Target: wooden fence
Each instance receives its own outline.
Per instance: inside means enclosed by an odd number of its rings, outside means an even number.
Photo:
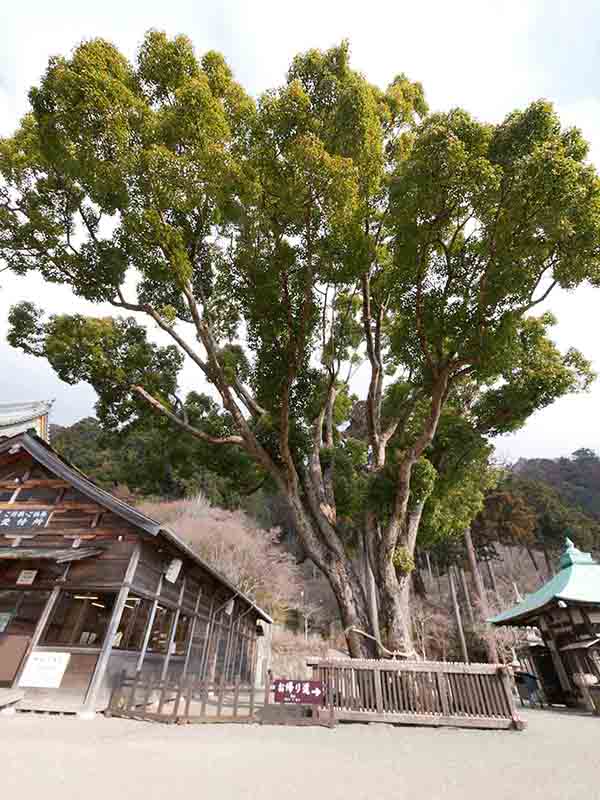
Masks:
[[[331,725],[335,721],[380,722],[400,724],[488,728],[524,729],[525,724],[518,715],[514,700],[512,679],[508,668],[500,665],[438,662],[416,662],[342,659],[309,661],[315,679],[323,682],[328,713],[325,722]],[[233,683],[200,681],[191,677],[159,679],[122,674],[112,694],[108,714],[114,716],[174,723],[258,722],[262,717],[261,710],[270,703],[271,683],[263,690],[237,681]]]
[[[263,697],[258,704],[259,691],[252,685],[243,684],[238,680],[233,683],[200,681],[191,676],[173,679],[161,679],[150,676],[129,676],[123,673],[113,691],[107,714],[113,716],[182,724],[187,723],[247,723],[256,722],[258,707],[263,705]]]
[[[499,665],[438,662],[410,662],[383,660],[316,660],[307,662],[313,669],[315,679],[323,682],[332,700],[336,718],[341,721],[376,721],[398,724],[492,728],[513,728],[521,730],[525,727],[516,710],[512,688],[512,678],[507,667]]]

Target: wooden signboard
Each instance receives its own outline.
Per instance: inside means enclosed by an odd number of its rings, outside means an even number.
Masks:
[[[11,529],[28,529],[43,528],[48,520],[50,514],[50,510],[38,509],[24,509],[16,510],[2,509],[0,512],[0,531]]]
[[[276,679],[274,683],[275,699],[275,703],[291,704],[324,705],[324,691],[322,681],[309,681],[282,679]]]

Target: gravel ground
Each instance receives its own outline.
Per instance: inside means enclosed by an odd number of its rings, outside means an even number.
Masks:
[[[23,714],[0,719],[0,797],[34,800],[159,799],[256,800],[339,800],[404,800],[522,800],[600,800],[600,719],[543,711],[527,711],[528,728],[524,733],[399,727],[384,725],[342,725],[334,729],[245,725],[175,726],[102,718],[83,722],[69,717]]]

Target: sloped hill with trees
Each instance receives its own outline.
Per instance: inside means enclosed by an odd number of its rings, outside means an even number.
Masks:
[[[543,482],[553,487],[566,504],[577,507],[590,516],[600,519],[600,457],[593,450],[586,448],[579,448],[568,458],[563,457],[555,459],[520,459],[514,467],[514,472],[521,477]]]

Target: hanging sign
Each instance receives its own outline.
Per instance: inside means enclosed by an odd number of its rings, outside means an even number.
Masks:
[[[4,529],[28,529],[43,528],[48,520],[50,514],[50,510],[38,509],[24,509],[14,510],[4,509],[0,511],[0,531]]]
[[[16,582],[18,586],[19,585],[31,585],[33,584],[39,570],[22,570],[19,574]]]
[[[288,704],[299,704],[324,705],[324,691],[322,681],[309,681],[291,680],[283,678],[275,680],[273,686],[275,693],[274,702]]]
[[[179,575],[182,565],[182,559],[175,558],[171,560],[165,574],[165,579],[171,583],[175,583]]]
[[[59,688],[68,665],[71,655],[70,653],[56,652],[33,652],[29,658],[19,682],[19,686],[23,687],[38,688]]]

